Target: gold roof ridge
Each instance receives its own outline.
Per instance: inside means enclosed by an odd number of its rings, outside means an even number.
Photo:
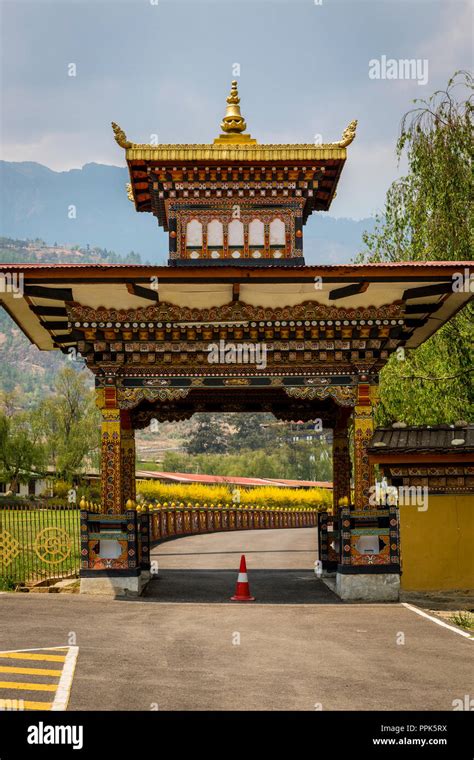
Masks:
[[[223,157],[229,152],[256,154],[266,154],[273,151],[285,153],[289,155],[279,157],[278,160],[290,159],[294,155],[300,152],[308,152],[308,158],[315,157],[322,152],[344,150],[344,154],[334,157],[345,158],[345,148],[352,143],[356,136],[357,120],[353,120],[345,129],[340,140],[335,142],[318,144],[308,143],[258,143],[249,136],[240,134],[230,135],[223,135],[213,143],[176,143],[142,144],[129,141],[123,129],[113,121],[112,126],[117,144],[127,151],[127,158],[136,159],[151,157],[151,154],[159,155],[161,153],[171,152],[175,154],[173,158],[178,159],[195,158],[211,158],[213,154]],[[143,153],[150,154],[150,156],[140,155]],[[188,153],[197,154],[189,157]],[[306,156],[297,156],[303,158]]]

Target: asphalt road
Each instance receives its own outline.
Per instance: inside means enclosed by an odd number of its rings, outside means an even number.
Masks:
[[[151,559],[158,559],[159,579],[151,583],[147,595],[139,600],[116,600],[74,595],[0,594],[0,649],[78,645],[79,653],[68,709],[117,710],[190,710],[227,709],[298,710],[387,709],[410,710],[453,710],[452,702],[472,692],[471,641],[424,618],[398,604],[344,604],[314,576],[316,531],[312,529],[225,533],[184,538],[163,544]],[[229,602],[235,586],[241,552],[246,554],[252,593],[258,598],[254,603],[242,604]]]

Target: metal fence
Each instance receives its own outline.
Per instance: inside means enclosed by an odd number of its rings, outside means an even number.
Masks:
[[[308,508],[277,508],[248,506],[232,507],[228,506],[208,507],[188,507],[164,508],[153,507],[148,511],[150,522],[150,539],[152,544],[174,536],[237,530],[311,527],[317,524],[318,509]]]
[[[24,582],[67,578],[78,575],[80,563],[80,511],[78,507],[66,505],[54,506],[46,502],[34,504],[0,504],[0,588],[7,589]]]
[[[81,563],[81,509],[72,505],[53,505],[45,502],[32,504],[0,503],[0,589],[13,589],[17,584],[68,578],[78,576]],[[180,507],[140,509],[117,516],[104,515],[104,522],[117,521],[127,523],[127,514],[139,520],[141,538],[145,538],[144,533],[146,527],[146,544],[153,544],[173,536],[231,530],[310,527],[317,524],[317,510],[309,508],[296,509],[292,508],[276,509],[261,507],[204,508],[196,505],[189,508]],[[87,530],[83,524],[82,550],[87,555],[89,547]],[[83,511],[84,516],[91,515],[96,522],[99,517],[97,508],[95,512]],[[131,556],[128,544],[125,553],[128,562]],[[134,554],[132,560],[141,562],[143,558]],[[100,547],[96,536],[92,546]],[[139,542],[138,551],[140,556],[143,541]]]
[[[242,530],[314,527],[317,523],[317,510],[309,508],[296,509],[292,508],[277,509],[262,507],[227,507],[191,506],[184,506],[139,508],[128,510],[122,514],[100,514],[85,509],[81,510],[81,573],[84,578],[104,570],[136,572],[150,570],[150,550],[160,542],[171,538],[189,535]]]

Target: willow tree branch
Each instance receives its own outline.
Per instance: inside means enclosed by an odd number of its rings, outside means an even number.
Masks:
[[[424,380],[430,382],[435,382],[456,379],[463,376],[474,372],[474,368],[469,369],[453,375],[440,377],[434,377],[419,375],[412,375],[408,376],[400,375],[398,379],[411,380],[417,379]]]

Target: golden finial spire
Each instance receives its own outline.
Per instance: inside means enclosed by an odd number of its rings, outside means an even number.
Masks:
[[[245,131],[247,125],[240,111],[240,98],[238,94],[237,83],[235,79],[232,83],[230,95],[226,98],[227,102],[226,113],[220,125],[223,132],[228,133],[241,133]]]
[[[240,111],[240,99],[237,86],[237,81],[233,80],[231,87],[231,91],[227,99],[227,103],[226,112],[220,125],[223,133],[224,133],[214,140],[214,144],[225,143],[256,143],[256,140],[252,139],[249,134],[244,134],[247,127],[245,120]]]

